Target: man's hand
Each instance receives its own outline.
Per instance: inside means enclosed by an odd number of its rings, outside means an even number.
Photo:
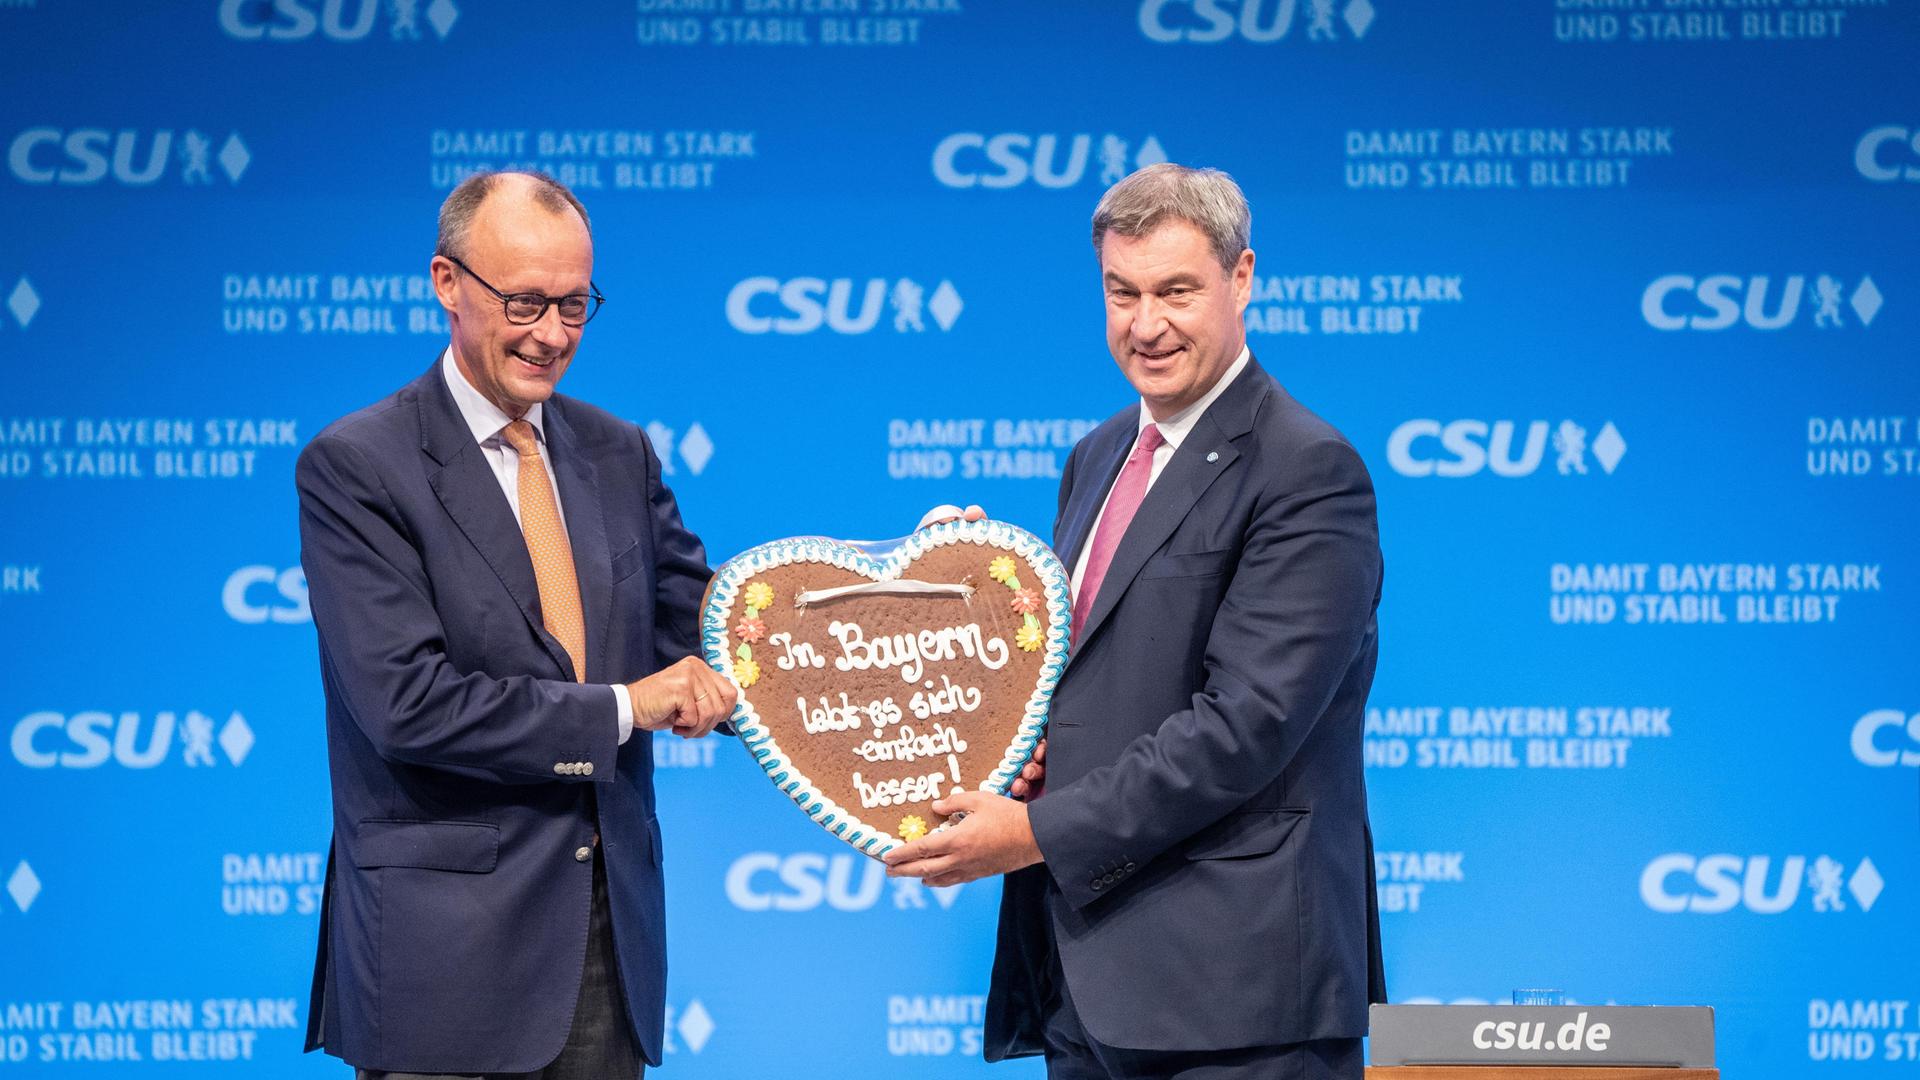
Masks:
[[[964,509],[951,504],[941,504],[930,509],[921,519],[915,531],[922,530],[934,525],[957,519],[970,522],[983,520],[987,516],[984,510],[978,504],[970,504]]]
[[[730,715],[736,702],[737,692],[733,684],[696,658],[686,657],[659,672],[626,685],[633,711],[636,728],[652,731],[670,730],[684,738],[698,738],[706,735]]]
[[[1035,747],[1032,757],[1009,787],[1009,796],[1018,799],[1030,799],[1037,796],[1043,791],[1045,770],[1044,761],[1047,744],[1043,737]]]
[[[975,790],[958,792],[933,804],[934,812],[947,815],[964,812],[969,816],[944,830],[895,849],[882,856],[891,877],[921,877],[930,887],[960,884],[986,876],[1006,873],[1043,861],[1031,830],[1026,805],[1006,797]]]

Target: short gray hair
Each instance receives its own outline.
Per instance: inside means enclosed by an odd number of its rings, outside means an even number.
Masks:
[[[1097,257],[1101,253],[1104,237],[1110,231],[1129,238],[1144,237],[1172,218],[1192,224],[1205,235],[1216,258],[1230,272],[1250,244],[1251,212],[1242,190],[1226,172],[1209,168],[1197,169],[1166,162],[1143,167],[1112,186],[1101,199],[1092,218],[1092,240]]]
[[[591,226],[586,209],[570,189],[546,173],[537,171],[484,171],[472,174],[458,184],[445,199],[439,212],[435,255],[463,259],[468,254],[468,235],[474,217],[501,177],[511,175],[525,176],[532,181],[531,196],[539,206],[554,213],[563,213],[570,208],[578,214],[591,239]]]

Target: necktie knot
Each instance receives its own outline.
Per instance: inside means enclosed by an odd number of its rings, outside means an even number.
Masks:
[[[522,458],[538,454],[538,446],[536,434],[532,425],[524,419],[516,419],[508,424],[502,431],[502,437]]]
[[[1151,454],[1167,442],[1157,424],[1149,424],[1142,431],[1138,439],[1137,447]]]

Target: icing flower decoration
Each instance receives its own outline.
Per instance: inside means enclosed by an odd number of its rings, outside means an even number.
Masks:
[[[1037,614],[1042,610],[1043,602],[1038,590],[1024,588],[1015,591],[1011,604],[1013,611],[1020,614]]]
[[[743,688],[752,687],[758,680],[761,673],[758,663],[750,659],[737,659],[733,665],[733,673],[736,683]]]
[[[911,842],[926,836],[928,832],[927,824],[924,819],[917,815],[907,815],[899,822],[898,833],[902,839]]]
[[[764,621],[756,617],[749,617],[743,619],[734,627],[734,635],[743,642],[760,642],[768,631]]]
[[[1022,627],[1016,632],[1015,641],[1019,648],[1027,652],[1038,651],[1045,642],[1045,635],[1040,627],[1030,622]]]
[[[774,598],[774,593],[770,586],[762,582],[754,582],[747,586],[745,593],[745,601],[748,607],[758,610],[764,610],[772,605]]]
[[[1004,584],[1016,577],[1017,568],[1015,562],[1011,557],[1003,555],[992,560],[989,565],[989,575],[995,580]]]

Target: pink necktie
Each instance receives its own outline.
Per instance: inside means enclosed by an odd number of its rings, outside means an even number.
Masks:
[[[1118,546],[1146,493],[1151,475],[1154,451],[1166,441],[1157,425],[1149,424],[1140,434],[1134,449],[1119,474],[1093,539],[1082,581],[1075,602],[1072,623],[1072,638],[1075,648],[1079,646],[1081,630]]]

